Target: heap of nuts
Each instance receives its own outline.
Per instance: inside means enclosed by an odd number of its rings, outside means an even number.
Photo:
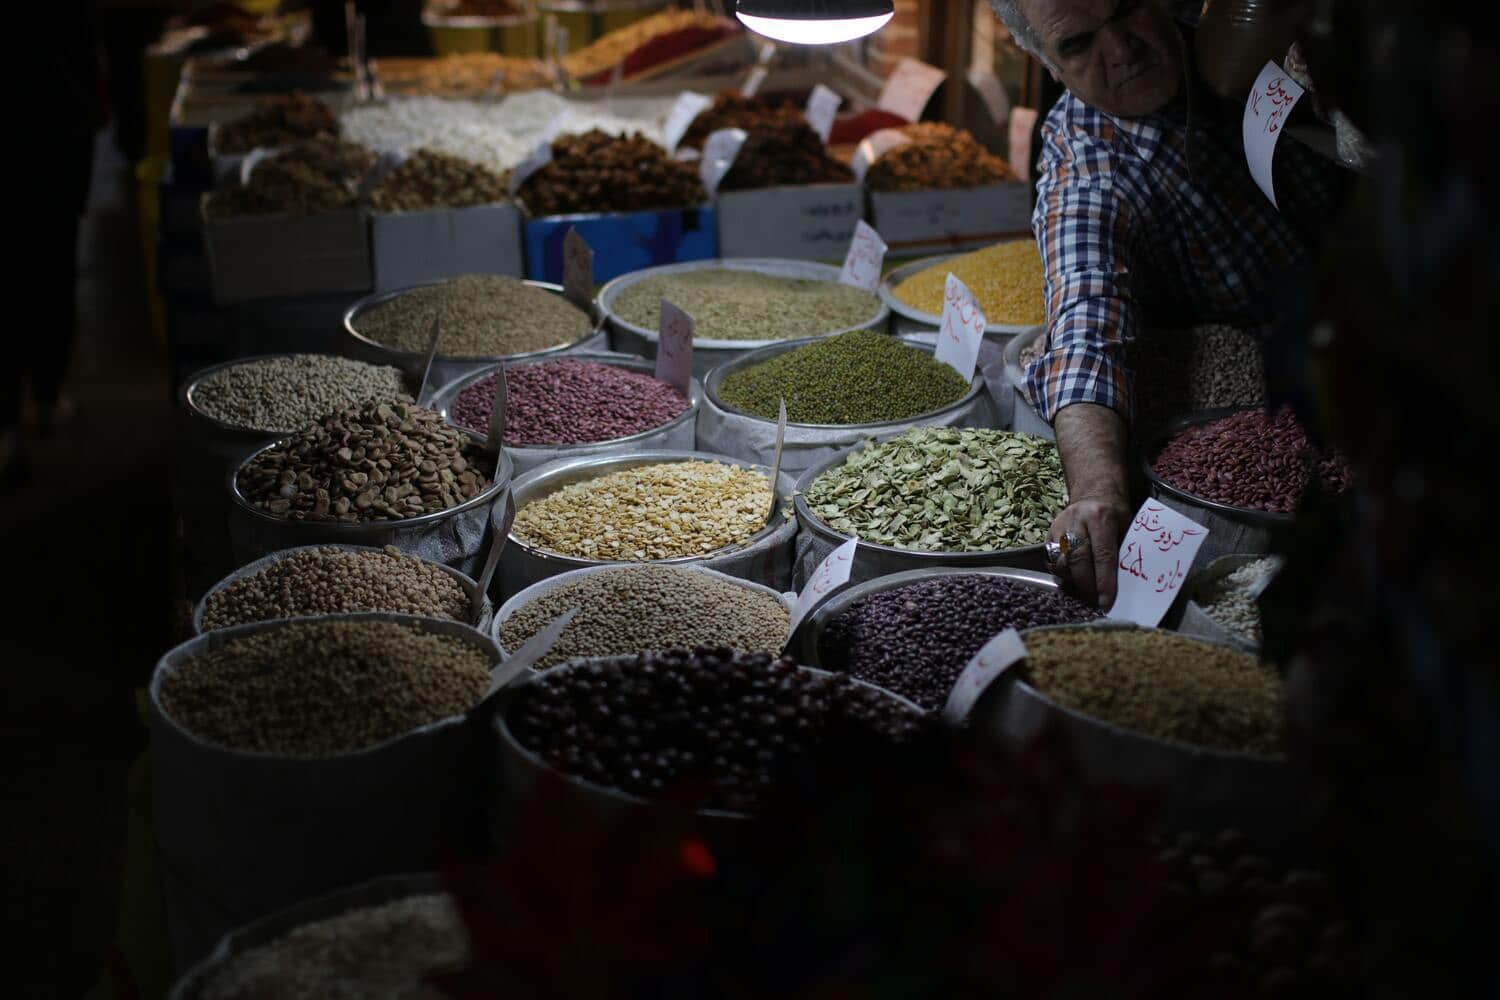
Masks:
[[[552,160],[527,178],[519,190],[519,196],[531,214],[538,216],[593,212],[624,212],[694,206],[706,201],[706,193],[694,166],[671,159],[663,148],[637,132],[620,138],[596,129],[582,134],[560,136],[552,143]]]
[[[1317,450],[1289,406],[1272,414],[1260,409],[1247,409],[1225,418],[1190,426],[1172,437],[1154,459],[1153,470],[1166,484],[1191,495],[1237,508],[1289,514],[1297,509],[1304,494],[1315,481],[1329,494],[1340,494],[1349,487],[1350,471],[1346,461],[1337,453]]]
[[[587,660],[549,671],[521,690],[505,715],[509,729],[519,743],[562,772],[649,799],[684,781],[704,781],[709,787],[702,807],[751,812],[779,774],[824,742],[860,733],[899,743],[915,738],[922,729],[922,716],[889,694],[838,676],[819,675],[798,667],[790,658],[773,659],[770,653],[701,648]]]
[[[1015,174],[1003,160],[988,151],[968,132],[939,122],[909,125],[904,129],[909,141],[889,150],[871,164],[865,176],[865,186],[872,191],[904,191],[974,187],[1016,180]]]
[[[370,194],[370,205],[376,211],[385,213],[419,211],[439,207],[459,207],[509,201],[506,178],[483,166],[454,156],[426,149],[420,149],[385,178]]]
[[[682,137],[680,147],[700,148],[709,135],[721,129],[738,128],[751,132],[759,128],[785,125],[806,124],[802,111],[788,102],[775,107],[764,98],[744,96],[732,90],[719,93],[711,106],[698,114]]]
[[[337,119],[329,106],[301,92],[262,99],[251,114],[227,123],[219,129],[215,138],[215,153],[243,153],[258,147],[273,148],[321,135],[333,136],[338,134]]]
[[[463,432],[446,424],[438,413],[403,399],[369,403],[335,413],[258,453],[240,467],[235,481],[240,494],[256,509],[276,517],[296,520],[353,522],[407,519],[446,510],[476,497],[490,485],[480,448]]]
[[[756,126],[751,130],[720,186],[724,190],[754,189],[780,185],[801,185],[823,183],[846,183],[853,180],[853,170],[828,155],[816,132],[800,117],[796,120]]]

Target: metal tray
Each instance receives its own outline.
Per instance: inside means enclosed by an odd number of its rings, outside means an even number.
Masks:
[[[894,293],[895,287],[908,278],[942,262],[966,255],[969,251],[961,253],[950,253],[923,258],[900,266],[888,272],[877,289],[878,295],[891,311],[903,317],[936,329],[941,323],[941,316],[919,310],[896,297]],[[1035,328],[1035,324],[1012,324],[990,323],[985,328],[985,335],[995,334],[1016,335]]]

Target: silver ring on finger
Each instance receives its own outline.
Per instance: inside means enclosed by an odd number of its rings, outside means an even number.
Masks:
[[[1081,552],[1089,547],[1089,537],[1072,531],[1065,531],[1059,546],[1064,557],[1067,558],[1072,556],[1074,552]]]

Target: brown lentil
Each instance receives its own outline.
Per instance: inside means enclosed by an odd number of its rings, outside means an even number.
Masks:
[[[1059,704],[1110,723],[1162,740],[1263,757],[1280,755],[1282,746],[1281,682],[1274,669],[1248,654],[1154,629],[1075,629],[1030,632],[1023,636],[1028,653],[1020,675],[1037,690]]]
[[[697,460],[661,463],[625,469],[563,487],[550,495],[529,502],[518,511],[512,529],[517,538],[529,544],[571,557],[610,561],[644,561],[704,555],[749,538],[763,527],[773,496],[765,473],[717,462]]]
[[[579,609],[548,654],[535,665],[541,670],[577,657],[596,657],[664,649],[725,646],[737,650],[778,652],[785,643],[790,619],[785,605],[772,595],[699,572],[670,565],[604,569],[557,587],[516,609],[502,624],[501,641],[507,650],[515,650],[558,616],[573,608]]]
[[[427,633],[412,625],[381,621],[310,620],[286,623],[263,632],[236,637],[188,659],[166,674],[160,685],[160,704],[165,713],[185,730],[205,740],[235,750],[299,757],[324,757],[355,751],[402,735],[427,724],[464,713],[480,701],[488,691],[490,658],[482,649],[458,638]]]
[[[659,326],[660,302],[665,297],[694,318],[695,339],[724,340],[772,340],[813,336],[870,324],[881,310],[877,295],[839,282],[775,276],[754,271],[723,268],[702,268],[648,277],[625,287],[613,301],[612,311],[627,323],[653,331]]]
[[[473,274],[403,293],[360,314],[354,324],[359,333],[384,346],[426,355],[434,316],[442,321],[441,357],[501,357],[567,346],[585,337],[593,327],[587,314],[560,296],[508,276]]]
[[[204,603],[203,628],[209,630],[277,618],[306,617],[349,612],[380,611],[468,621],[472,615],[468,596],[459,582],[441,568],[387,545],[383,551],[355,551],[328,546],[299,551],[209,594]]]
[[[228,959],[206,981],[197,1000],[423,1000],[434,1000],[447,995],[422,982],[428,972],[461,969],[470,956],[468,933],[450,896],[433,894],[357,909],[298,927],[271,942]]]

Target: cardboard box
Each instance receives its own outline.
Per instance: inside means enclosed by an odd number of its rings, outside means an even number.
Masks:
[[[856,223],[864,217],[864,195],[859,183],[777,187],[720,193],[717,201],[720,255],[724,257],[772,257],[812,260],[841,260],[847,251]]]
[[[1009,182],[973,188],[906,192],[870,192],[870,223],[889,247],[892,256],[911,256],[978,248],[1005,239],[1029,235],[1034,190],[1029,182]]]
[[[377,292],[470,273],[494,274],[521,277],[524,272],[521,238],[521,211],[513,202],[448,209],[371,215],[370,236],[374,287]]]
[[[527,279],[561,283],[563,271],[563,242],[569,228],[576,227],[594,253],[594,282],[599,285],[619,275],[657,265],[719,257],[717,214],[712,204],[689,209],[539,217],[523,223]]]
[[[205,214],[204,239],[210,264],[214,299],[221,305],[264,298],[369,291],[372,285],[368,216],[363,210],[353,209],[298,218],[284,215],[212,219]]]

